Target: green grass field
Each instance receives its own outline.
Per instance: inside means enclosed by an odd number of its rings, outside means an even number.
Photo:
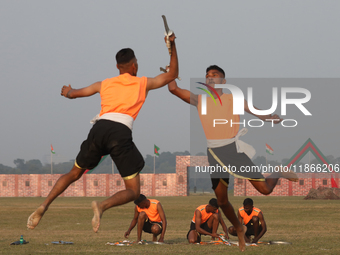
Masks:
[[[188,245],[186,236],[195,208],[200,205],[206,203],[213,195],[206,194],[185,197],[156,197],[162,204],[168,220],[168,227],[164,241],[170,245],[137,245],[120,247],[104,245],[108,242],[122,241],[132,219],[134,204],[132,203],[106,211],[103,216],[100,229],[97,234],[93,233],[91,225],[92,213],[90,205],[92,200],[100,200],[104,198],[58,198],[51,206],[38,226],[35,230],[26,230],[26,224],[27,218],[43,200],[43,198],[0,198],[1,229],[0,234],[0,254],[109,254],[113,253],[124,254],[221,254],[228,253],[232,254],[239,253],[238,247],[234,246],[214,245]],[[255,206],[262,210],[269,229],[261,241],[278,240],[291,242],[293,245],[260,245],[256,247],[247,247],[245,254],[340,254],[340,209],[340,201],[325,200],[321,201],[307,201],[300,197],[253,197]],[[235,209],[241,206],[245,197],[236,197],[230,196],[230,200]],[[30,243],[25,245],[8,245],[12,242],[19,240],[21,234]],[[74,245],[55,245],[50,243],[59,240],[74,242]],[[136,228],[131,232],[130,240],[136,240]],[[151,242],[151,235],[143,234],[143,239]],[[210,237],[203,237],[203,241],[209,241]],[[224,217],[227,227],[231,224]],[[235,236],[231,240],[237,240]]]

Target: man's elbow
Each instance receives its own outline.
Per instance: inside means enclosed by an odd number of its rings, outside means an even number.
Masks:
[[[172,86],[168,86],[169,93],[170,91],[173,95],[174,93],[175,95],[176,87]]]

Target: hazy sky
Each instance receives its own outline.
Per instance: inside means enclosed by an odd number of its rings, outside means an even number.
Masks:
[[[76,158],[81,142],[86,138],[91,125],[89,121],[100,111],[100,96],[96,95],[90,98],[70,100],[60,96],[61,86],[70,84],[76,89],[118,74],[114,57],[117,51],[126,47],[134,48],[139,64],[139,76],[155,77],[159,72],[159,67],[169,63],[169,57],[163,39],[164,29],[161,14],[166,15],[171,29],[175,31],[180,65],[181,87],[190,89],[190,78],[204,77],[206,67],[212,64],[220,65],[226,72],[227,78],[339,78],[340,56],[339,44],[340,1],[262,1],[149,1],[59,1],[14,1],[0,0],[0,82],[1,140],[0,163],[14,167],[13,160],[20,158],[27,160],[40,159],[44,164],[49,162],[51,143],[56,151],[55,161],[66,161]],[[153,154],[153,144],[161,148],[160,152],[190,150],[190,107],[173,96],[164,88],[155,91],[151,91],[134,125],[133,135],[135,143],[143,155]],[[337,155],[338,147],[337,126],[333,122],[337,117],[339,87],[329,85],[330,91],[314,104],[325,105],[333,111],[318,112],[324,117],[325,129],[319,133],[311,132],[306,127],[304,136],[294,139],[295,144],[290,149],[293,154],[308,137],[317,140],[325,154]],[[253,141],[259,155],[264,155],[261,142]],[[281,146],[280,141],[273,139],[271,145],[276,152]]]

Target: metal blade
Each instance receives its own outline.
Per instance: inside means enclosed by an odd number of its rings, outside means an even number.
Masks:
[[[163,20],[166,33],[168,34],[170,30],[168,26],[167,21],[165,15],[162,15]]]

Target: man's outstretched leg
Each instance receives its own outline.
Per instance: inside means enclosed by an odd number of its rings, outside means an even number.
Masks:
[[[93,218],[92,219],[92,226],[95,233],[97,232],[100,226],[100,222],[103,212],[112,207],[122,205],[135,200],[139,197],[140,193],[140,178],[139,173],[137,176],[133,178],[128,180],[124,180],[126,189],[118,192],[109,198],[101,202],[93,201],[92,203],[92,207],[94,214]]]
[[[264,195],[268,195],[272,192],[276,185],[279,179],[280,178],[284,178],[289,180],[290,181],[297,182],[298,178],[296,174],[290,170],[285,170],[284,168],[280,167],[280,169],[276,172],[272,173],[272,174],[265,178],[265,181],[260,181],[250,180],[251,184],[262,194]]]
[[[45,200],[37,209],[37,210],[30,215],[27,222],[27,227],[30,229],[34,229],[38,224],[51,203],[52,203],[55,198],[59,196],[62,192],[66,190],[69,185],[80,178],[84,172],[86,170],[78,168],[74,165],[70,172],[61,176],[56,183]]]
[[[218,201],[218,204],[225,215],[234,227],[237,233],[238,238],[239,242],[239,247],[240,251],[245,251],[245,246],[246,248],[244,236],[245,233],[242,225],[239,221],[236,215],[233,207],[229,201],[228,200],[228,190],[227,186],[220,181],[214,191]]]

